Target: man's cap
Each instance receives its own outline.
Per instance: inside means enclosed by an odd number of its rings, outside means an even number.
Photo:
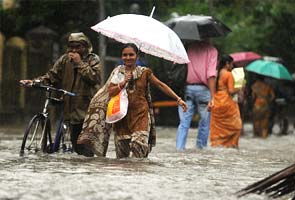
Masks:
[[[92,49],[92,45],[90,41],[87,36],[83,33],[81,32],[77,32],[79,33],[71,33],[68,39],[69,44],[71,42],[78,42],[86,44],[84,43],[86,43],[88,48],[89,53],[92,52],[93,48]]]

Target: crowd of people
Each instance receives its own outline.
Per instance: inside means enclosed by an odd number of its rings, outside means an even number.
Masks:
[[[138,61],[139,55],[139,48],[133,43],[124,44],[121,53],[121,63],[115,67],[105,84],[101,86],[101,67],[99,57],[93,53],[91,43],[84,33],[73,33],[69,35],[67,52],[58,59],[50,70],[44,75],[36,78],[46,84],[54,84],[78,95],[74,97],[66,97],[64,103],[64,120],[69,121],[71,126],[71,140],[75,153],[90,157],[96,156],[106,156],[111,132],[114,131],[115,150],[117,158],[133,157],[140,158],[147,157],[156,143],[156,133],[150,86],[154,86],[178,103],[179,124],[176,135],[176,149],[184,152],[191,122],[196,110],[199,116],[198,131],[196,138],[196,148],[202,149],[207,147],[209,140],[212,147],[223,147],[238,148],[243,125],[238,102],[233,100],[233,95],[238,94],[242,88],[235,88],[232,71],[234,59],[228,55],[221,56],[218,62],[218,52],[209,39],[194,42],[187,46],[187,51],[190,61],[187,65],[187,75],[183,99],[176,94],[168,85],[158,79],[148,66],[140,66]],[[271,104],[275,97],[272,87],[264,81],[259,75],[252,87],[254,130],[254,135],[266,138],[269,131],[268,127],[270,116]],[[105,122],[109,99],[119,94],[122,90],[126,90],[128,95],[128,111],[124,118],[112,124]],[[22,83],[30,83],[34,80],[21,80]]]

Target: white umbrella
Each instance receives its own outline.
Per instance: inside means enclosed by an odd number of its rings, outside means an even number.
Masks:
[[[95,31],[104,35],[111,38],[123,43],[134,43],[138,46],[140,50],[148,54],[166,59],[174,62],[179,64],[188,63],[189,61],[186,51],[182,43],[177,34],[164,24],[148,16],[132,14],[123,14],[110,17],[91,27]]]

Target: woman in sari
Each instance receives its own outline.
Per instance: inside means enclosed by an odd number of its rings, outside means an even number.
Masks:
[[[87,144],[94,152],[98,156],[105,156],[106,154],[111,128],[110,124],[105,122],[105,117],[107,105],[109,98],[115,96],[124,88],[126,88],[128,96],[128,110],[126,116],[119,121],[113,124],[113,128],[115,132],[115,143],[116,157],[119,158],[131,157],[142,158],[147,157],[152,148],[155,144],[156,139],[154,117],[150,92],[150,84],[152,84],[169,96],[177,101],[177,102],[185,112],[187,109],[187,105],[175,92],[164,83],[157,79],[150,69],[146,67],[137,66],[136,63],[139,51],[135,44],[129,43],[124,45],[121,54],[124,65],[119,65],[114,69],[105,85],[94,97],[89,107],[88,113],[85,119],[83,129],[78,140],[78,143]]]
[[[231,70],[233,66],[233,58],[228,55],[224,55],[219,63],[216,84],[216,91],[214,95],[214,106],[211,111],[210,134],[211,147],[227,147],[238,148],[239,143],[239,139],[242,127],[242,123],[239,110],[238,104],[232,99],[232,95],[239,92],[240,88],[234,88],[234,79]]]
[[[268,128],[271,111],[272,108],[271,105],[275,97],[275,94],[273,89],[268,83],[264,82],[264,77],[260,75],[257,75],[257,79],[251,88],[252,90],[252,97],[254,104],[253,103],[252,114],[254,132],[254,136],[263,137],[261,138],[266,138],[268,134]]]

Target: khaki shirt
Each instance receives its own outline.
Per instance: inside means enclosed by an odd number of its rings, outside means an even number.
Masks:
[[[52,84],[55,86],[77,94],[73,97],[65,96],[64,99],[64,120],[70,121],[73,124],[83,123],[84,118],[89,104],[91,99],[100,87],[101,81],[101,68],[99,57],[95,54],[91,53],[86,56],[82,58],[82,62],[79,64],[75,64],[71,62],[67,54],[62,55],[55,63],[53,67],[43,76],[38,78],[43,82],[48,84]]]

